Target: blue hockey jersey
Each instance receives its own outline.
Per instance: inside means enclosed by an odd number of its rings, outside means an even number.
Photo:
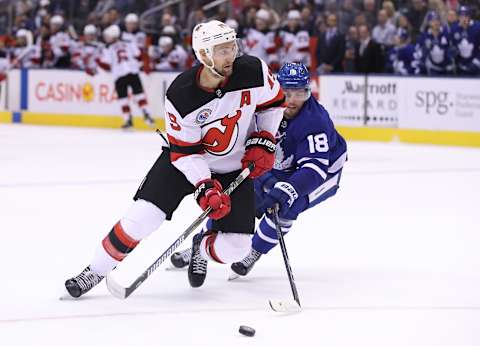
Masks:
[[[345,140],[336,130],[327,111],[318,102],[312,95],[305,103],[295,118],[289,120],[284,118],[281,123],[277,136],[277,145],[274,168],[269,172],[255,181],[255,187],[257,198],[257,204],[263,198],[263,194],[269,191],[277,181],[285,181],[291,184],[298,193],[299,197],[292,206],[291,219],[295,219],[298,214],[304,210],[313,206],[328,197],[319,198],[325,190],[334,187],[332,193],[333,195],[338,187],[339,175],[347,158],[347,146]]]
[[[475,75],[480,72],[480,23],[473,21],[471,21],[469,26],[465,29],[457,23],[452,26],[451,33],[451,40],[455,50],[455,58],[459,72],[464,74]]]
[[[414,45],[410,44],[406,44],[406,45],[394,47],[388,52],[388,61],[390,69],[393,73],[401,75],[411,75],[419,73],[417,66],[417,61],[415,57],[416,50]]]
[[[418,62],[423,71],[429,74],[447,74],[452,72],[454,68],[453,59],[453,52],[450,46],[450,40],[448,32],[446,28],[442,28],[437,36],[432,33],[431,29],[428,29],[419,36],[416,46],[417,53],[419,60]]]

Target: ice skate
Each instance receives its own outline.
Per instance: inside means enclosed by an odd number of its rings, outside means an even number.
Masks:
[[[104,277],[99,275],[91,270],[89,265],[79,275],[67,280],[65,283],[65,287],[68,292],[72,297],[77,298],[81,296],[86,293],[103,280]]]
[[[246,276],[251,270],[256,262],[258,261],[262,254],[254,249],[252,247],[251,251],[248,256],[245,257],[242,261],[238,262],[232,263],[231,268],[234,273],[239,276]],[[230,279],[232,279],[236,278],[236,276],[232,275]]]
[[[131,117],[123,123],[121,127],[122,129],[127,130],[133,128],[133,122]]]
[[[170,259],[173,266],[178,269],[183,268],[189,265],[191,257],[191,248],[187,248],[187,249],[177,252],[171,255]]]
[[[200,245],[203,237],[203,233],[199,233],[194,236],[193,239],[191,251],[191,259],[189,265],[188,272],[188,276],[189,282],[192,287],[198,287],[202,286],[205,280],[207,272],[207,267],[208,261],[203,258],[200,253]]]

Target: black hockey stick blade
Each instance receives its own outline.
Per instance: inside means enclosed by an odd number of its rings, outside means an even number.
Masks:
[[[164,261],[168,258],[195,229],[207,218],[212,208],[207,208],[163,253],[157,260],[153,263],[132,283],[129,286],[125,287],[116,282],[111,273],[106,278],[106,284],[108,289],[112,295],[120,299],[125,299],[131,295]],[[250,162],[250,165],[241,172],[234,181],[232,181],[228,187],[224,191],[228,196],[250,175],[254,168],[254,164]]]
[[[273,217],[277,235],[280,245],[283,258],[291,289],[295,304],[297,305],[296,311],[300,311],[301,306],[299,297],[295,281],[291,267],[290,262],[287,251],[281,228],[278,214],[279,206],[277,203],[273,208],[272,213]],[[294,305],[290,304],[286,302],[277,302],[270,300],[270,305],[274,311],[278,311],[280,312],[287,311],[291,311],[288,309],[295,309]]]

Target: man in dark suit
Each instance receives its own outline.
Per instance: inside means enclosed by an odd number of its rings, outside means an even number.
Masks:
[[[337,28],[337,17],[334,13],[327,16],[327,30],[324,32],[319,34],[316,53],[319,73],[343,72],[343,60],[345,53],[345,36],[339,32]]]
[[[373,40],[370,35],[369,29],[366,25],[362,25],[358,27],[359,33],[359,41],[356,46],[355,51],[355,67],[357,73],[382,73],[384,69],[384,59],[382,50],[380,45]]]

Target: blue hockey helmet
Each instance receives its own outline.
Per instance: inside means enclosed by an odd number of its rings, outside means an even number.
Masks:
[[[427,13],[426,17],[427,23],[429,23],[433,21],[441,21],[440,16],[437,11],[431,10]]]
[[[280,84],[283,89],[305,89],[309,88],[310,81],[310,77],[309,72],[307,68],[304,64],[300,63],[285,63],[280,69],[277,77]]]
[[[462,6],[460,6],[458,10],[458,15],[461,16],[465,16],[469,17],[471,16],[471,12],[469,7],[464,5]]]

